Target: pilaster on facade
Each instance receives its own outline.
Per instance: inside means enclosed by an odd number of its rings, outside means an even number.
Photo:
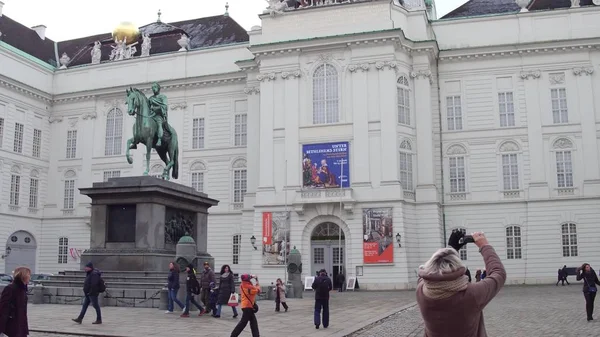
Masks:
[[[244,88],[244,92],[247,96],[247,105],[248,109],[247,116],[247,128],[254,131],[247,133],[247,154],[246,158],[248,166],[247,167],[247,193],[253,195],[252,202],[256,200],[255,194],[257,190],[258,184],[260,178],[259,173],[260,157],[260,132],[261,128],[260,117],[260,88],[259,83],[253,82],[248,82],[248,86]],[[251,206],[247,202],[246,205]]]
[[[261,74],[257,76],[257,80],[260,81],[260,107],[259,111],[260,125],[259,143],[260,155],[260,161],[258,162],[259,172],[259,182],[257,191],[265,190],[272,190],[274,187],[274,179],[273,175],[274,165],[274,150],[273,135],[275,106],[274,105],[275,83],[276,73],[270,73],[268,74]]]
[[[379,72],[379,93],[381,129],[381,160],[380,164],[381,170],[381,186],[400,186],[399,175],[399,158],[397,130],[398,121],[397,98],[397,89],[395,85],[397,79],[396,66],[389,66],[395,62],[389,62],[387,66],[375,65]]]

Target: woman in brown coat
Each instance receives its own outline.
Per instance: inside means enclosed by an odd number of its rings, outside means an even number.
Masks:
[[[31,275],[30,269],[23,267],[19,267],[14,272],[14,278],[12,283],[4,288],[0,297],[0,334],[4,333],[7,337],[26,337],[29,335],[27,314],[27,288]]]
[[[438,250],[425,265],[420,267],[419,274],[420,279],[417,288],[417,301],[425,322],[425,337],[487,337],[483,317],[483,309],[496,295],[504,285],[506,278],[506,273],[499,257],[482,233],[473,233],[473,238],[483,257],[488,275],[485,279],[475,283],[469,283],[465,273],[466,269],[455,248],[446,248]],[[463,234],[452,233],[450,241]]]

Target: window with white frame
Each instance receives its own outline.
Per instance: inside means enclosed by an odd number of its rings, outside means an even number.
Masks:
[[[507,259],[522,259],[522,250],[521,243],[522,245],[521,234],[521,228],[518,226],[510,226],[506,228],[506,239]]]
[[[24,125],[20,123],[15,123],[14,144],[13,148],[14,152],[18,153],[22,153],[23,149],[24,126]]]
[[[501,127],[510,127],[515,126],[515,112],[514,97],[513,92],[499,92],[498,95],[499,112],[500,124]]]
[[[578,251],[577,228],[576,224],[572,223],[566,223],[561,225],[562,239],[562,249],[563,257],[574,257],[578,256]]]
[[[121,110],[117,108],[112,108],[107,115],[105,137],[105,156],[121,155],[122,151],[122,144],[123,122],[123,115]]]
[[[205,119],[203,118],[195,118],[193,119],[192,128],[192,148],[195,149],[203,149],[205,146],[204,142],[205,138]]]
[[[42,131],[38,129],[34,129],[33,136],[33,141],[32,156],[35,157],[39,158],[41,155],[41,147],[42,135]]]
[[[466,193],[466,149],[459,145],[454,145],[449,148],[447,152],[448,157],[449,169],[449,173],[450,193]]]
[[[70,180],[65,180],[64,185],[64,192],[63,209],[73,209],[74,207],[75,185],[75,180],[73,179],[68,179]]]
[[[556,124],[568,123],[568,116],[567,97],[566,88],[551,88],[551,98],[553,119],[553,123]]]
[[[334,66],[330,64],[324,64],[317,67],[313,73],[313,124],[326,124],[339,122],[339,95],[338,72]]]
[[[463,130],[463,122],[461,100],[461,95],[456,95],[454,96],[450,96],[446,97],[447,121],[448,126],[448,130],[452,131],[457,130]]]
[[[459,251],[459,255],[461,260],[466,261],[468,258],[467,245],[463,245],[460,249]],[[456,229],[466,235],[466,229],[464,228],[458,228]]]
[[[406,191],[413,191],[413,159],[412,146],[408,140],[405,140],[401,142],[399,156],[400,162],[399,169],[400,177],[400,181],[402,188]]]
[[[104,171],[103,174],[103,181],[106,182],[111,178],[120,177],[121,172],[118,170],[113,170],[111,171]]]
[[[501,160],[501,168],[503,184],[503,191],[510,191],[519,190],[520,186],[519,179],[519,155],[518,157],[519,146],[515,143],[511,141],[507,141],[500,146]]]
[[[398,110],[398,124],[410,125],[411,121],[410,120],[411,111],[410,108],[410,91],[408,79],[404,76],[400,76],[397,82],[397,88]]]
[[[20,193],[20,176],[12,173],[11,178],[10,193],[9,204],[13,206],[17,206],[19,205]]]
[[[234,131],[234,146],[247,146],[247,114],[243,113],[244,114],[236,114],[234,124],[235,122]]]
[[[561,138],[554,142],[553,147],[555,151],[556,161],[556,166],[557,188],[570,188],[574,186],[573,173],[572,155],[572,151],[574,147],[571,141],[565,138]]]
[[[3,145],[3,141],[4,125],[4,118],[0,118],[0,149]]]
[[[76,158],[77,146],[77,130],[70,130],[68,131],[67,132],[66,153],[66,158],[68,159],[72,159]]]
[[[234,265],[238,265],[239,263],[240,254],[241,242],[241,234],[236,234],[231,238],[233,238],[232,243],[232,264]]]
[[[246,162],[244,159],[240,159],[233,163],[233,203],[240,204],[244,202],[244,197],[246,193],[247,187],[247,179]]]
[[[61,237],[59,238],[58,247],[58,263],[61,264],[66,264],[68,263],[68,259],[69,241],[67,237]]]
[[[199,192],[204,192],[204,172],[192,172],[191,175],[191,184],[194,189]]]
[[[38,207],[39,185],[39,183],[37,171],[35,171],[31,173],[29,193],[29,208],[34,208],[34,209]]]

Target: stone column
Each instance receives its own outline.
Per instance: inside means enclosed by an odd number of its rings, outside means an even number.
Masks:
[[[364,64],[351,64],[348,68],[352,74],[351,78],[352,84],[352,100],[353,122],[353,135],[354,137],[351,150],[353,164],[353,171],[351,174],[353,187],[370,186],[370,182],[369,165],[363,164],[361,165],[357,164],[361,161],[366,161],[364,155],[369,153],[369,134],[368,111],[368,91],[366,87],[367,83],[367,72],[370,66],[367,62]],[[354,158],[363,158],[358,161]]]
[[[260,149],[260,95],[260,90],[258,82],[249,82],[248,85],[244,90],[247,95],[247,101],[248,107],[247,114],[248,118],[247,123],[247,130],[251,132],[247,132],[247,194],[255,194],[258,185],[259,177]]]
[[[431,103],[432,91],[431,87],[432,83],[432,74],[427,65],[414,70],[410,75],[414,82],[415,102],[415,122],[417,134],[417,172],[416,201],[433,201],[437,200],[437,190],[435,186],[435,178],[434,171],[435,165],[434,161],[433,130],[432,108]]]
[[[524,81],[525,89],[528,131],[528,137],[530,161],[530,168],[531,180],[529,184],[529,199],[545,199],[549,198],[549,189],[546,174],[546,168],[544,156],[544,147],[542,131],[542,122],[539,96],[541,71],[538,70],[522,72],[520,76]]]
[[[299,124],[298,126],[300,108],[299,81],[301,74],[300,70],[294,71],[286,71],[281,73],[281,77],[284,81],[285,91],[285,145],[285,157],[287,164],[284,168],[287,172],[283,175],[287,178],[284,184],[284,193],[287,193],[287,188],[292,188],[296,189],[301,187],[300,179],[301,175],[299,171],[301,167],[299,149]]]
[[[381,185],[399,185],[398,163],[397,116],[397,103],[396,74],[395,70],[397,65],[394,61],[388,62],[380,62],[376,63],[376,67],[379,71],[380,112],[381,124],[381,164],[382,174]]]
[[[274,92],[274,82],[276,78],[276,73],[270,73],[266,74],[259,74],[256,79],[261,82],[260,89],[261,94],[260,97],[260,133],[259,137],[260,151],[261,155],[259,165],[259,182],[258,189],[273,189],[274,185],[273,173],[274,163],[273,127],[274,109],[274,102],[273,98]]]
[[[596,120],[594,108],[594,96],[592,78],[594,67],[586,67],[584,68],[577,68],[573,69],[573,73],[576,77],[581,120],[582,136],[582,151],[584,163],[583,168],[584,173],[583,192],[583,196],[596,196],[600,194],[600,163],[598,155],[598,145],[596,131]]]
[[[208,218],[207,213],[197,213],[196,234],[194,237],[196,244],[198,253],[205,253],[208,251],[207,242],[208,235],[207,226],[207,222]]]

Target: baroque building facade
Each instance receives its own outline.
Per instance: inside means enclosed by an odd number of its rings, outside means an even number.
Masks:
[[[134,124],[125,104],[125,89],[134,86],[149,92],[152,82],[159,82],[169,99],[169,121],[180,134],[180,178],[174,182],[189,185],[221,202],[210,210],[208,247],[217,264],[231,264],[234,271],[255,273],[266,279],[285,278],[286,252],[295,247],[302,253],[302,276],[311,276],[321,267],[336,275],[341,268],[365,289],[405,289],[416,285],[415,270],[444,244],[452,230],[483,231],[504,261],[510,283],[553,283],[558,267],[599,263],[600,171],[600,85],[598,70],[600,63],[600,7],[584,0],[567,7],[560,1],[471,1],[438,20],[433,1],[377,1],[373,0],[302,8],[270,8],[261,16],[262,24],[246,32],[227,15],[168,24],[159,21],[140,28],[146,44],[115,60],[110,33],[57,43],[46,38],[43,25],[28,29],[0,12],[0,142],[1,161],[0,242],[7,242],[0,262],[7,273],[19,264],[26,264],[43,274],[79,268],[79,256],[89,245],[90,200],[77,191],[99,181],[142,174],[143,150],[133,150],[134,165],[125,162],[125,145]],[[471,270],[485,267],[475,246],[468,246],[459,253]],[[162,162],[153,155],[151,175],[162,175]]]

